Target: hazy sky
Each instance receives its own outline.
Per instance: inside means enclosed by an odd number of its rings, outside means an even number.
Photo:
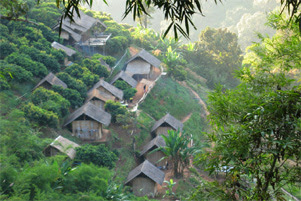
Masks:
[[[200,32],[208,26],[216,28],[223,28],[227,27],[230,30],[238,34],[240,44],[242,49],[251,44],[252,41],[256,41],[256,32],[260,32],[264,34],[273,34],[273,31],[264,26],[266,16],[268,12],[280,5],[276,0],[222,0],[222,3],[215,4],[213,0],[203,1],[202,7],[205,17],[199,15],[195,15],[193,20],[197,28],[196,31],[191,32],[191,40],[193,41],[197,40]],[[131,24],[135,26],[137,23],[133,21],[132,16],[129,16],[123,20],[123,13],[125,9],[125,0],[107,0],[108,5],[104,5],[103,0],[95,0],[92,9],[95,10],[110,13],[114,20],[118,22]],[[163,19],[162,11],[156,10],[152,15],[151,23],[150,27],[159,32],[166,28],[167,24]]]

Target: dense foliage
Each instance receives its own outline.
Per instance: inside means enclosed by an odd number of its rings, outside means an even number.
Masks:
[[[215,145],[212,151],[206,155],[205,161],[211,171],[221,167],[231,167],[226,178],[226,188],[223,192],[233,199],[238,195],[240,199],[249,200],[269,200],[274,198],[283,199],[281,188],[288,184],[294,184],[301,181],[297,178],[301,170],[298,164],[301,158],[300,151],[300,125],[301,111],[300,86],[298,82],[300,75],[300,66],[301,38],[298,32],[298,26],[290,21],[284,15],[270,14],[269,23],[278,30],[277,34],[271,38],[262,38],[262,42],[252,45],[244,60],[245,66],[238,74],[242,82],[236,89],[223,91],[220,87],[209,96],[210,106],[210,121],[215,131],[208,136]]]
[[[117,161],[117,156],[112,152],[104,145],[92,146],[94,145],[87,144],[80,147],[76,148],[76,160],[80,162],[89,163],[87,164],[92,163],[98,166],[105,167],[112,169],[115,165],[116,159]]]

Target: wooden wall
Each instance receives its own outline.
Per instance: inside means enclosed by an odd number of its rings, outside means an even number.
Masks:
[[[175,130],[171,127],[160,127],[156,129],[156,136],[159,135],[164,134],[166,137],[168,134],[168,130]]]
[[[92,100],[89,102],[95,105],[99,108],[104,109],[104,106],[105,102],[98,99],[96,100]]]

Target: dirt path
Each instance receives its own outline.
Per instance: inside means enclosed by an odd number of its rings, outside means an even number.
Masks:
[[[189,87],[185,81],[181,82],[177,82],[180,84],[185,87],[189,89],[199,101],[198,103],[201,105],[202,105],[203,108],[206,116],[208,116],[210,114],[207,108],[207,105],[206,104],[194,90]]]
[[[190,113],[180,121],[183,123],[184,123],[189,120],[192,114],[192,112]]]

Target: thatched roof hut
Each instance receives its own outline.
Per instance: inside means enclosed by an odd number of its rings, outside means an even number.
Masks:
[[[130,76],[126,73],[124,71],[120,71],[112,80],[110,83],[110,84],[114,84],[116,81],[120,79],[125,81],[126,82],[131,86],[134,88],[137,86],[137,81]]]
[[[154,194],[157,192],[157,184],[162,185],[163,182],[165,177],[165,173],[160,170],[151,163],[149,161],[145,160],[144,162],[132,170],[129,174],[125,183],[125,184],[130,185],[132,186],[133,192],[136,196],[143,196],[147,195]]]
[[[88,92],[89,93],[95,89],[103,88],[114,96],[118,98],[120,100],[124,99],[123,98],[123,91],[114,86],[115,85],[110,84],[102,79],[96,83]]]
[[[162,62],[154,56],[145,50],[143,49],[127,61],[125,65],[126,65],[133,61],[133,60],[140,59],[141,59],[155,67],[159,67]],[[126,66],[125,67],[126,69]]]
[[[174,117],[168,113],[166,115],[156,122],[155,123],[151,130],[152,135],[164,134],[168,134],[166,132],[171,129],[178,130],[182,131],[183,127],[184,126],[182,122],[178,120]],[[161,133],[157,133],[160,131],[159,130],[163,132]],[[160,127],[164,128],[162,129],[160,129]]]
[[[59,153],[60,152],[66,154],[70,159],[74,159],[76,154],[75,148],[81,146],[61,136],[58,136],[53,142],[44,149],[44,151],[43,151],[46,156],[53,156]]]
[[[78,118],[83,115],[85,115],[98,122],[107,126],[110,124],[111,120],[111,114],[108,113],[92,104],[88,102],[79,108],[71,114],[69,116],[65,122],[64,126],[66,126]]]
[[[147,153],[145,152],[151,151],[159,147],[163,147],[167,145],[166,144],[164,140],[161,136],[158,136],[152,140],[143,147],[141,153],[140,151],[140,156],[144,155],[145,154]]]
[[[100,25],[105,29],[107,26],[99,20],[89,16],[80,10],[79,11],[80,16],[79,17],[76,13],[73,17],[74,22],[73,20],[72,23],[69,18],[63,18],[62,23],[61,30],[62,28],[61,37],[69,41],[70,37],[76,42],[79,42],[82,38],[82,34],[88,32],[92,27],[96,25]],[[52,29],[59,29],[60,24],[58,24]]]
[[[88,102],[92,100],[93,99],[98,99],[103,101],[104,102],[108,101],[109,100],[115,100],[111,98],[114,97],[104,92],[97,89],[93,89],[93,90],[88,92],[87,95],[86,102]]]
[[[48,89],[49,89],[54,85],[62,86],[63,88],[67,88],[67,84],[65,83],[57,77],[52,73],[50,72],[47,76],[40,81],[33,89],[34,90],[39,87],[42,86]]]
[[[61,44],[55,41],[51,44],[52,47],[58,50],[61,50],[65,52],[67,54],[65,55],[71,56],[75,54],[76,52],[76,51]]]
[[[162,168],[166,165],[166,160],[164,160],[158,161],[161,159],[166,155],[161,151],[157,151],[153,153],[149,153],[159,147],[165,147],[166,145],[165,141],[164,140],[161,136],[157,136],[143,147],[141,152],[140,153],[140,157],[142,157],[142,156],[147,160],[153,164],[154,164],[159,167],[163,167]]]

